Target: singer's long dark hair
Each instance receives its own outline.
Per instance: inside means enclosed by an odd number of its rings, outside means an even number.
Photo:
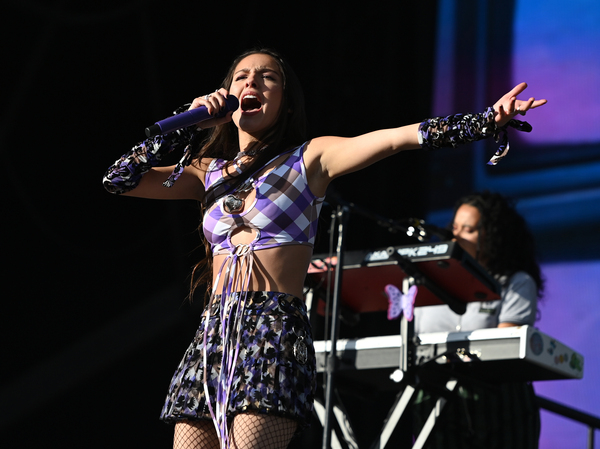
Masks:
[[[252,164],[255,167],[260,167],[273,158],[288,149],[301,144],[307,140],[307,121],[305,109],[303,91],[296,75],[287,62],[276,51],[266,48],[257,48],[243,53],[234,60],[220,86],[229,90],[233,80],[235,69],[242,60],[248,56],[255,54],[264,54],[272,57],[278,65],[283,81],[283,96],[277,120],[264,134],[259,141],[253,142],[250,148],[242,149],[246,151],[258,150],[266,146],[265,150],[260,152]],[[194,159],[198,160],[202,158],[218,158],[228,160],[232,160],[240,150],[238,136],[238,129],[232,120],[231,122],[209,129],[207,138],[203,141]],[[240,185],[251,173],[245,173],[231,181],[233,187]],[[210,196],[213,202],[217,199]],[[211,203],[204,206],[210,207]]]
[[[220,87],[230,90],[235,70],[239,63],[248,56],[255,54],[264,54],[272,57],[278,65],[283,81],[283,95],[277,120],[263,135],[260,140],[253,143],[251,148],[245,148],[244,152],[266,148],[258,153],[249,170],[232,179],[230,185],[234,188],[238,186],[250,176],[254,171],[253,167],[261,167],[278,155],[293,147],[304,143],[307,139],[307,120],[304,101],[304,95],[298,78],[290,66],[279,53],[271,49],[265,48],[255,48],[239,55],[232,63]],[[201,158],[218,158],[232,161],[239,151],[238,129],[233,121],[227,123],[210,129],[206,138],[195,151],[194,162],[199,164]],[[195,290],[201,285],[206,285],[208,295],[212,282],[212,256],[210,252],[210,246],[205,240],[205,258],[194,267],[191,279],[190,299],[192,299]],[[207,195],[212,203],[203,203],[203,211],[209,208],[218,198],[213,195]],[[199,232],[203,233],[200,225]]]
[[[477,259],[494,275],[509,277],[518,271],[523,271],[529,274],[535,282],[537,287],[538,297],[543,297],[544,281],[537,259],[534,237],[530,231],[525,220],[517,211],[513,201],[497,193],[485,192],[471,194],[459,199],[455,206],[455,214],[459,207],[465,204],[477,208],[481,216],[478,226],[479,234]]]

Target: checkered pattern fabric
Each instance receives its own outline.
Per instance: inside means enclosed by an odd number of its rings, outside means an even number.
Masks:
[[[257,237],[251,245],[253,250],[265,249],[288,244],[307,244],[313,247],[317,226],[318,218],[324,197],[318,198],[309,190],[303,158],[306,143],[290,151],[290,155],[272,170],[264,174],[252,178],[252,184],[257,196],[253,204],[240,214],[228,214],[223,208],[224,197],[220,198],[205,214],[203,225],[204,236],[211,245],[213,255],[234,253],[235,248],[230,239],[232,232],[238,227],[247,227],[257,230]],[[212,162],[206,177],[206,190],[215,185],[219,188],[227,188],[227,182],[223,177],[223,171],[226,161],[217,159]]]

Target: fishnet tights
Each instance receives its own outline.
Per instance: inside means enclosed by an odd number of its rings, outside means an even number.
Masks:
[[[297,424],[294,420],[274,416],[246,413],[235,416],[230,428],[231,449],[286,449],[296,430]],[[200,420],[198,421],[183,421],[176,424],[175,428],[173,449],[220,449],[219,440],[213,422],[209,420]]]

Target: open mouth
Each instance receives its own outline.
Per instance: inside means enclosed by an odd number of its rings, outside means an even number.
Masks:
[[[262,105],[260,101],[256,96],[252,95],[246,95],[242,100],[241,104],[241,108],[243,112],[247,112],[256,111],[260,109]]]

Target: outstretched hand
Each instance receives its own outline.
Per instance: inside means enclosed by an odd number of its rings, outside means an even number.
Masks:
[[[547,103],[546,99],[536,100],[532,97],[526,101],[518,100],[517,96],[527,88],[527,83],[520,83],[496,102],[493,107],[496,113],[495,120],[499,127],[503,126],[518,114],[525,115],[528,110],[534,109]]]

